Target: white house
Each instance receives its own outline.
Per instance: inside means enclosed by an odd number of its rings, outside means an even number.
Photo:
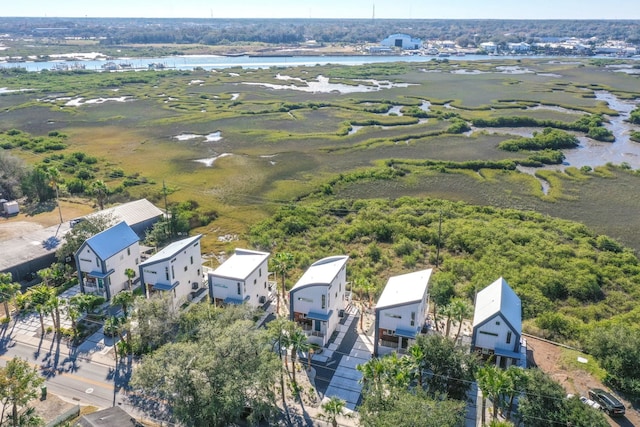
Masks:
[[[75,253],[75,258],[80,286],[83,293],[93,293],[104,297],[108,300],[117,293],[129,287],[129,279],[125,273],[128,268],[137,273],[140,258],[139,239],[135,232],[123,221],[86,240]]]
[[[422,40],[418,38],[414,38],[409,35],[405,34],[393,34],[381,41],[380,45],[385,47],[394,48],[399,48],[405,50],[417,50],[422,48]]]
[[[425,323],[428,310],[428,283],[433,269],[427,269],[419,271],[391,277],[388,281],[375,307],[374,356],[376,356],[381,352],[387,352],[395,350],[401,353],[405,351],[411,341],[415,339]]]
[[[480,48],[486,52],[491,54],[496,53],[497,53],[498,46],[496,43],[492,42],[484,42],[480,44]]]
[[[188,300],[190,292],[199,289],[202,282],[202,263],[200,239],[203,235],[198,235],[174,242],[167,246],[139,265],[139,271],[141,282],[144,286],[147,299],[155,292],[170,292],[172,305],[175,310]]]
[[[290,291],[290,319],[299,324],[308,336],[310,341],[324,346],[328,343],[329,339],[339,323],[339,316],[344,314],[345,309],[349,303],[349,295],[346,291],[346,264],[349,257],[343,255],[323,258],[310,266]]]
[[[522,312],[521,302],[519,298],[502,277],[479,292],[476,299],[473,323],[472,348],[486,358],[494,357],[498,366],[507,367],[513,364],[520,364],[523,357],[521,349],[522,317]]]
[[[209,293],[212,302],[218,305],[223,304],[239,304],[246,303],[254,307],[262,306],[269,298],[271,287],[269,282],[268,261],[270,253],[244,249],[236,249],[234,254],[216,269],[212,272],[208,273]]]

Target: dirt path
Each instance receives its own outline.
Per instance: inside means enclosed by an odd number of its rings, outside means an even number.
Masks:
[[[533,355],[535,362],[540,369],[549,374],[552,378],[561,383],[567,392],[573,394],[580,396],[587,396],[590,388],[601,388],[605,390],[610,390],[605,385],[586,371],[571,367],[567,369],[562,362],[562,348],[553,344],[527,336],[527,346],[533,351]],[[629,401],[621,399],[627,408],[626,413],[626,417],[617,419],[606,417],[611,426],[626,426],[624,427],[640,426],[640,414],[637,409],[634,409]]]

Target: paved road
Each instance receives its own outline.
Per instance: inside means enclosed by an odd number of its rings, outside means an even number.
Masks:
[[[121,365],[121,370],[115,371],[115,361],[110,365],[94,362],[78,356],[73,349],[69,349],[66,344],[57,341],[43,340],[37,344],[27,342],[13,341],[7,346],[0,347],[0,364],[4,365],[7,361],[17,356],[26,360],[36,367],[45,379],[48,391],[67,399],[75,401],[81,404],[89,404],[104,408],[126,402],[126,395],[120,390],[128,381],[127,369],[125,365]]]

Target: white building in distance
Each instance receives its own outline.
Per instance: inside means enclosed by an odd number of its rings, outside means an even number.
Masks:
[[[414,38],[409,35],[405,34],[393,34],[381,41],[380,45],[385,47],[392,48],[397,48],[405,50],[418,50],[422,48],[422,40],[418,38]]]

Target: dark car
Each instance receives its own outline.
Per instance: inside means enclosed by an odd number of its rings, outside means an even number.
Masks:
[[[593,389],[588,391],[589,398],[598,403],[605,412],[612,417],[625,415],[625,406],[617,399],[609,393],[601,389]]]

